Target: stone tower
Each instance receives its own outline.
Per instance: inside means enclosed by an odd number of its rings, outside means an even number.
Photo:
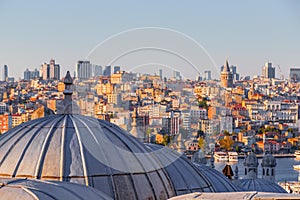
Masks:
[[[245,176],[249,179],[257,179],[258,167],[258,160],[256,156],[252,151],[245,159],[244,163],[245,171]]]
[[[229,67],[228,60],[226,59],[223,70],[222,69],[221,76],[221,86],[225,88],[232,88],[233,86],[233,76],[232,72],[231,72]]]
[[[262,179],[264,179],[270,181],[275,182],[275,170],[276,164],[277,166],[276,160],[273,155],[266,153],[268,154],[265,154],[262,160],[261,167],[262,165]]]

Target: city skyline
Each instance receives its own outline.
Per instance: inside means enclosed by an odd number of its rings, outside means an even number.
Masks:
[[[228,56],[230,65],[236,65],[240,76],[261,74],[261,68],[265,62],[272,62],[275,67],[280,66],[286,78],[290,67],[300,67],[300,63],[297,56],[300,51],[299,39],[296,34],[300,32],[298,8],[300,3],[296,1],[253,1],[249,2],[229,1],[223,2],[209,1],[192,1],[188,4],[176,3],[170,1],[160,2],[156,1],[141,3],[137,1],[117,2],[119,6],[115,6],[116,2],[92,1],[88,3],[65,3],[54,1],[41,3],[35,1],[20,2],[1,1],[0,6],[0,15],[4,20],[0,22],[3,29],[2,36],[0,40],[0,66],[9,65],[9,76],[20,77],[26,68],[34,69],[53,58],[61,64],[62,74],[67,70],[73,71],[78,60],[86,58],[95,46],[111,36],[127,30],[145,27],[160,27],[177,31],[190,37],[203,46],[210,55],[218,67],[222,65],[226,56]],[[196,65],[202,73],[206,70],[216,70],[213,62],[201,51],[195,51],[191,48],[187,48],[180,42],[177,48],[186,50],[184,55]],[[105,54],[97,53],[89,57],[92,63],[105,66],[107,62],[106,57],[115,57],[111,52],[116,50],[116,46],[110,44],[109,48],[105,47]],[[114,64],[122,66],[134,66],[141,63],[135,63],[128,59]],[[173,61],[168,56],[162,64],[174,66]],[[140,55],[135,55],[130,59],[135,59]],[[49,8],[53,12],[44,12]],[[141,37],[145,37],[145,35],[136,34]],[[179,62],[179,66],[183,65]]]

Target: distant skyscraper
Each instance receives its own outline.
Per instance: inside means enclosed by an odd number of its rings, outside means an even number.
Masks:
[[[111,74],[111,66],[105,66],[103,73],[103,76],[110,76]]]
[[[39,76],[39,72],[36,68],[34,71],[31,71],[27,68],[24,72],[24,80],[30,80],[36,78],[40,77]]]
[[[163,77],[163,70],[161,69],[159,69],[159,75],[162,80]]]
[[[173,78],[177,80],[181,80],[182,79],[181,75],[179,71],[175,71],[174,69],[173,74]]]
[[[49,64],[46,63],[42,64],[42,78],[45,80],[51,79],[58,80],[60,79],[60,65],[55,63],[55,60],[53,59],[51,59]]]
[[[81,60],[77,62],[77,68],[76,66],[77,71],[77,75],[78,79],[87,79],[91,78],[92,74],[92,63],[91,65],[90,61],[85,61]]]
[[[265,65],[262,70],[262,76],[266,78],[275,78],[275,67],[272,67],[272,63],[267,62],[266,64],[265,62]]]
[[[300,82],[300,68],[290,68],[290,80],[293,82]]]
[[[231,64],[230,69],[233,75],[233,79],[234,81],[238,81],[239,79],[239,74],[237,72],[237,67],[232,65]]]
[[[3,70],[3,81],[6,81],[8,77],[8,66],[6,65],[4,65]]]
[[[205,70],[204,73],[204,80],[211,80],[212,79],[211,76],[211,71],[209,70]]]
[[[98,65],[94,65],[94,69],[93,67],[94,71],[94,76],[101,76],[102,74],[102,66]]]
[[[232,88],[233,86],[233,78],[232,71],[231,73],[229,66],[228,61],[226,58],[225,64],[221,73],[221,85],[226,88]]]
[[[24,71],[24,80],[30,80],[30,72],[28,68]]]
[[[119,71],[120,73],[120,66],[114,66],[114,74],[118,73]]]

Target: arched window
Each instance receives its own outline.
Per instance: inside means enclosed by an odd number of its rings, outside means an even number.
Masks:
[[[247,169],[245,167],[245,175],[247,175]]]
[[[263,177],[265,174],[265,169],[263,167]]]

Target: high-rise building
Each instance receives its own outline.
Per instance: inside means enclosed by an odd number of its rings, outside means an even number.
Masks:
[[[24,80],[30,80],[30,72],[28,68],[24,71]]]
[[[275,67],[272,67],[272,63],[267,62],[266,64],[265,62],[265,65],[262,70],[262,75],[263,77],[271,79],[271,78],[275,78]]]
[[[174,69],[173,74],[173,78],[177,80],[181,80],[182,79],[181,75],[179,71],[175,71]]]
[[[6,65],[4,65],[3,70],[3,81],[6,81],[8,77],[8,66]]]
[[[110,76],[111,74],[111,66],[105,66],[103,73],[103,76]]]
[[[300,82],[300,68],[290,68],[290,80],[293,82]]]
[[[116,73],[120,72],[121,69],[120,66],[114,66],[114,74],[118,74]]]
[[[159,75],[162,80],[163,77],[163,70],[161,69],[159,69]]]
[[[212,79],[211,76],[211,71],[209,70],[205,70],[204,73],[204,80],[211,80]]]
[[[36,68],[34,71],[31,71],[27,68],[24,72],[24,80],[30,80],[35,78],[39,78],[39,72]]]
[[[232,88],[233,86],[233,76],[232,72],[231,72],[229,67],[228,60],[226,59],[223,69],[221,73],[221,85],[226,88]]]
[[[42,78],[45,80],[51,79],[55,80],[59,80],[60,78],[60,65],[55,63],[55,60],[53,59],[51,59],[49,64],[45,63],[42,64]]]
[[[76,70],[77,68],[77,75],[78,79],[88,79],[92,77],[92,63],[91,65],[90,61],[84,60],[79,60],[77,63]]]
[[[98,65],[94,65],[94,69],[93,67],[94,71],[94,76],[101,76],[102,74],[102,66]]]

